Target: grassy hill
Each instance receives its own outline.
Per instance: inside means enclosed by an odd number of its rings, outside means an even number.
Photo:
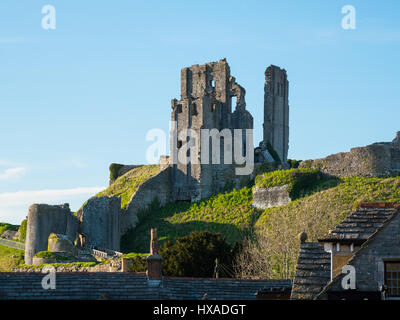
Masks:
[[[140,185],[141,184],[158,173],[160,171],[158,165],[146,165],[141,167],[133,169],[129,171],[125,174],[117,178],[108,188],[101,192],[96,195],[97,197],[106,196],[117,196],[121,197],[121,206],[124,210],[128,204],[132,196],[137,190]]]
[[[11,267],[12,268],[23,263],[24,259],[24,251],[10,248],[0,245],[0,272],[7,272],[11,271]]]
[[[157,228],[160,241],[171,240],[197,230],[207,230],[211,232],[220,232],[230,244],[247,239],[243,256],[247,270],[239,266],[237,271],[248,278],[291,278],[294,274],[299,247],[298,234],[307,231],[309,241],[315,241],[337,225],[343,219],[356,208],[361,201],[375,201],[400,202],[400,177],[392,178],[324,178],[320,173],[306,169],[302,170],[291,169],[265,173],[256,177],[255,186],[271,187],[288,183],[296,199],[285,206],[260,210],[251,207],[252,199],[252,189],[247,187],[216,195],[195,203],[175,203],[160,207],[156,205],[139,214],[139,223],[135,229],[123,236],[120,248],[125,252],[148,252],[150,228]]]
[[[135,229],[123,236],[121,243],[121,248],[123,252],[148,252],[150,237],[149,232],[151,228],[157,228],[160,243],[166,240],[173,240],[178,237],[186,235],[193,231],[197,231],[206,230],[215,233],[220,232],[226,239],[229,243],[233,244],[237,241],[243,240],[245,236],[251,232],[252,227],[258,216],[261,212],[251,207],[252,197],[252,189],[246,187],[241,189],[216,195],[204,200],[193,203],[185,202],[172,203],[162,207],[155,205],[147,210],[139,213],[139,223]]]

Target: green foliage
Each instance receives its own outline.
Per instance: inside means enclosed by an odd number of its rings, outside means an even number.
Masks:
[[[240,241],[248,235],[259,213],[257,209],[251,207],[252,201],[252,192],[251,188],[245,187],[242,189],[216,195],[209,198],[194,203],[186,202],[171,203],[161,207],[155,203],[148,209],[138,213],[139,222],[135,229],[127,232],[121,239],[121,248],[122,252],[148,252],[149,248],[150,236],[149,230],[157,227],[160,244],[166,240],[172,240],[189,234],[193,231],[200,231],[207,230],[213,233],[220,233],[226,240],[229,244],[233,245],[236,241]]]
[[[73,262],[69,263],[54,263],[35,265],[29,265],[21,264],[16,267],[31,270],[37,269],[40,270],[47,266],[54,266],[55,268],[60,267],[74,267],[78,268],[85,267],[93,267],[100,264],[102,264],[98,262]]]
[[[128,268],[129,272],[145,272],[147,269],[147,263],[146,259],[149,254],[131,253],[122,256],[121,258],[124,258],[129,260],[128,264]]]
[[[281,163],[281,160],[279,156],[272,146],[270,142],[268,140],[267,142],[267,149],[270,154],[277,163]]]
[[[6,223],[0,223],[0,234],[7,230],[14,231],[18,231],[19,226],[18,225],[14,225]]]
[[[111,197],[112,196],[121,197],[121,208],[124,209],[126,208],[131,198],[137,190],[141,184],[158,173],[159,171],[159,165],[147,165],[141,167],[135,168],[129,171],[125,174],[117,178],[108,188],[101,192],[96,195],[98,197],[107,196]]]
[[[314,193],[291,202],[284,206],[266,209],[259,218],[255,225],[255,247],[259,247],[254,255],[254,261],[250,258],[247,263],[256,264],[261,254],[266,259],[263,264],[264,272],[260,277],[275,278],[290,278],[294,276],[295,268],[297,261],[299,246],[298,234],[304,231],[308,234],[308,241],[315,241],[323,236],[357,208],[360,202],[374,202],[379,201],[400,203],[400,177],[394,178],[365,178],[351,177],[353,178],[332,179],[320,181]]]
[[[25,242],[26,237],[27,225],[27,219],[24,219],[21,224],[18,230],[19,234],[19,239],[21,242]]]
[[[113,163],[109,166],[110,176],[110,181],[114,181],[119,177],[119,173],[120,169],[125,165],[114,163]]]
[[[220,263],[231,268],[232,264],[232,249],[219,234],[213,234],[207,231],[193,232],[190,235],[176,239],[176,243],[166,242],[160,247],[159,253],[163,258],[163,274],[170,276],[211,277],[214,275],[215,261],[218,257]]]
[[[16,249],[10,248],[0,245],[0,272],[10,272],[12,268],[17,266],[23,263],[24,259],[24,252],[25,251]]]
[[[298,160],[288,159],[287,162],[289,165],[290,169],[296,169],[298,168],[300,163],[303,160]]]
[[[323,175],[319,171],[315,170],[307,169],[291,169],[287,170],[277,170],[272,172],[268,172],[263,174],[256,177],[255,182],[255,186],[261,188],[269,188],[278,186],[289,185],[287,190],[292,200],[297,198],[314,187],[323,179]]]
[[[69,260],[74,257],[69,253],[64,251],[55,252],[45,251],[39,251],[41,252],[37,252],[34,257],[48,259],[54,259],[58,261]]]

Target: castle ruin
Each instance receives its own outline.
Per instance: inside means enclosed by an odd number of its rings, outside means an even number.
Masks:
[[[170,148],[171,152],[173,193],[175,200],[198,200],[209,196],[221,190],[226,182],[230,180],[235,180],[234,163],[226,163],[225,156],[226,148],[232,148],[232,142],[224,133],[228,133],[232,138],[234,129],[253,129],[253,116],[246,110],[245,89],[236,82],[235,78],[231,76],[229,64],[224,59],[217,62],[213,62],[202,65],[195,65],[181,70],[181,100],[173,99],[171,103],[172,109],[171,120],[176,122],[176,135],[170,134]],[[219,146],[219,163],[213,163],[212,159],[213,146],[208,135],[202,129],[218,130]],[[177,159],[177,152],[185,145],[189,146],[188,151],[189,162],[183,163]],[[243,130],[241,152],[246,153],[246,143],[245,133]],[[185,133],[189,130],[194,133],[198,141],[192,141],[196,138]],[[247,141],[247,145],[251,145],[251,149],[247,151],[253,153],[253,141]],[[191,148],[197,144],[198,148]]]
[[[247,135],[248,131],[253,129],[253,117],[246,109],[245,90],[230,73],[230,68],[224,58],[217,62],[212,62],[201,65],[195,65],[181,70],[181,100],[173,99],[171,103],[172,110],[171,119],[176,133],[170,135],[170,145],[171,155],[160,158],[160,171],[154,176],[142,183],[133,195],[125,209],[121,209],[120,199],[116,197],[91,197],[74,216],[67,206],[32,205],[29,210],[27,231],[25,263],[29,265],[37,252],[47,250],[49,234],[54,233],[68,236],[70,240],[79,239],[80,245],[89,245],[118,251],[120,247],[120,237],[127,231],[135,227],[138,221],[137,212],[147,208],[156,198],[162,206],[168,202],[181,201],[195,201],[206,198],[223,190],[227,183],[239,187],[243,177],[254,177],[253,171],[239,176],[236,170],[245,166],[250,162],[263,163],[276,161],[270,152],[276,152],[282,162],[286,163],[288,148],[288,82],[285,70],[272,65],[266,69],[264,104],[264,139],[258,148],[254,149],[252,135]],[[239,163],[236,158],[230,162],[225,159],[231,149],[236,150],[246,162]],[[121,166],[116,174],[123,174],[138,166]],[[189,162],[177,161],[177,154],[183,150]],[[241,137],[239,145],[230,139],[237,134]],[[208,133],[217,131],[216,140]],[[217,145],[218,153],[211,149]]]

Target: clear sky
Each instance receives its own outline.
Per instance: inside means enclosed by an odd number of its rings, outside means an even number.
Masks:
[[[144,138],[150,129],[161,128],[167,132],[170,115],[170,100],[180,95],[180,71],[183,67],[226,58],[236,79],[246,90],[247,107],[254,117],[255,144],[262,139],[264,73],[266,66],[273,64],[285,68],[289,78],[290,132],[289,158],[308,160],[379,141],[391,141],[400,127],[400,62],[400,2],[396,0],[376,1],[338,0],[220,1],[153,1],[1,0],[0,5],[0,221],[19,223],[27,214],[27,207],[33,203],[70,203],[73,210],[77,210],[84,201],[108,184],[108,167],[110,163],[141,164],[146,163],[146,150],[151,143]],[[56,30],[42,29],[42,6],[50,4],[56,8]],[[340,11],[344,5],[353,5],[356,10],[356,29],[344,30],[340,22],[345,15]]]

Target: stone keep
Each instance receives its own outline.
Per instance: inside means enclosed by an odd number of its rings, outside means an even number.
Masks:
[[[278,155],[282,162],[286,162],[287,160],[289,144],[289,109],[288,98],[289,84],[287,77],[286,70],[273,65],[270,65],[265,72],[264,101],[264,113],[263,136],[263,140],[262,144],[265,149],[268,142],[269,142]]]
[[[177,136],[171,134],[170,145],[172,164],[172,181],[175,200],[196,200],[207,197],[221,189],[226,181],[234,179],[234,171],[235,165],[229,164],[224,164],[224,141],[220,138],[220,164],[211,164],[211,151],[212,143],[209,144],[209,164],[201,163],[202,150],[200,144],[202,138],[200,129],[216,129],[220,131],[224,129],[230,129],[233,138],[233,129],[253,129],[253,118],[246,108],[244,88],[240,86],[230,74],[230,67],[224,58],[218,62],[212,62],[201,65],[195,65],[181,70],[181,100],[173,99],[171,105],[172,109],[171,120],[176,122]],[[177,162],[177,154],[173,154],[175,149],[177,151],[185,145],[192,146],[198,142],[198,153],[193,155],[193,149],[187,153],[188,158],[199,160],[197,164],[189,162],[186,164]],[[187,128],[195,131],[199,141],[195,141],[191,136],[181,139],[180,132],[187,132]],[[236,96],[236,103],[231,100]],[[232,113],[232,107],[236,108]],[[245,138],[242,142],[245,146]]]
[[[43,251],[47,251],[48,245],[48,238],[51,233],[65,234],[72,242],[77,235],[78,223],[76,218],[70,210],[68,204],[58,205],[34,204],[29,207],[27,229],[25,247],[25,264],[32,264],[34,255],[38,252]]]

